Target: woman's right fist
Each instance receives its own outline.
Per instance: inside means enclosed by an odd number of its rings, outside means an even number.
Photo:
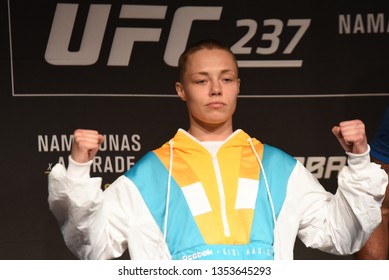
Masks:
[[[104,136],[98,133],[98,131],[94,130],[78,129],[74,131],[73,147],[72,147],[71,156],[73,160],[79,163],[86,163],[94,158],[104,140]]]

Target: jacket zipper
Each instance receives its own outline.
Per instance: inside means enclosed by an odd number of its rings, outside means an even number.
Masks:
[[[219,194],[220,203],[222,220],[224,230],[224,234],[226,237],[230,237],[230,232],[228,220],[227,218],[226,203],[224,188],[219,164],[217,158],[216,153],[212,153],[212,160],[216,176]]]

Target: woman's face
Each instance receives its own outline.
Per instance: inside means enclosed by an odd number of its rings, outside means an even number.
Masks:
[[[225,50],[219,49],[202,49],[191,54],[188,58],[185,72],[181,83],[176,83],[176,89],[179,97],[187,103],[191,123],[194,122],[202,126],[216,126],[230,122],[232,126],[232,116],[235,111],[240,84],[236,63],[231,54]]]

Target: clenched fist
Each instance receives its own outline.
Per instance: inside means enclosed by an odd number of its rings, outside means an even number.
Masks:
[[[344,121],[339,124],[339,126],[334,126],[332,129],[333,134],[336,136],[344,150],[355,154],[362,154],[366,152],[368,148],[367,140],[365,130],[365,126],[363,122],[359,120],[352,120],[348,121]]]
[[[71,153],[71,156],[73,160],[79,163],[84,163],[92,160],[98,151],[100,147],[104,140],[104,136],[98,133],[98,131],[92,130],[81,129],[77,129],[74,133],[74,140]]]

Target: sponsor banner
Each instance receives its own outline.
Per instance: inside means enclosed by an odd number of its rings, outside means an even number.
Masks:
[[[136,162],[138,160],[142,145],[141,144],[141,136],[137,134],[110,134],[108,135],[104,135],[105,139],[98,153],[94,159],[91,169],[92,176],[102,176],[107,179],[109,178],[114,179],[130,169]],[[49,160],[47,167],[44,173],[48,175],[55,164],[59,163],[65,166],[68,166],[68,156],[70,155],[71,147],[73,139],[73,135],[68,135],[64,134],[58,135],[37,135],[37,142],[38,152],[45,155]],[[111,183],[107,182],[102,185],[103,190]]]
[[[187,129],[188,117],[185,104],[175,97],[174,83],[177,79],[177,57],[187,45],[204,38],[214,38],[226,42],[236,55],[240,66],[241,89],[233,128],[240,128],[262,142],[279,148],[298,159],[331,193],[336,191],[338,171],[346,164],[346,156],[331,132],[331,127],[343,120],[358,118],[366,124],[368,140],[372,138],[389,100],[389,22],[389,6],[385,1],[332,1],[312,4],[312,1],[194,1],[112,0],[58,1],[0,0],[0,108],[0,145],[2,149],[0,159],[2,229],[0,233],[0,259],[75,259],[74,255],[66,247],[58,225],[48,206],[47,176],[56,163],[67,164],[74,130],[78,128],[96,129],[107,138],[97,156],[91,170],[92,177],[103,177],[102,189],[106,188],[121,174],[132,167],[147,151],[157,148],[170,139],[179,128]],[[353,256],[336,256],[308,249],[297,241],[295,252],[295,259],[351,259]],[[131,258],[126,251],[122,258]]]
[[[172,86],[177,77],[178,57],[187,45],[204,38],[212,38],[224,41],[237,56],[240,69],[240,77],[245,80],[241,97],[318,96],[349,95],[378,95],[387,94],[387,83],[389,55],[387,49],[389,42],[389,13],[386,2],[382,1],[372,5],[334,1],[313,4],[309,1],[295,1],[290,3],[283,1],[230,1],[226,2],[212,1],[91,1],[8,1],[9,32],[13,96],[119,96],[166,97],[175,96]]]

